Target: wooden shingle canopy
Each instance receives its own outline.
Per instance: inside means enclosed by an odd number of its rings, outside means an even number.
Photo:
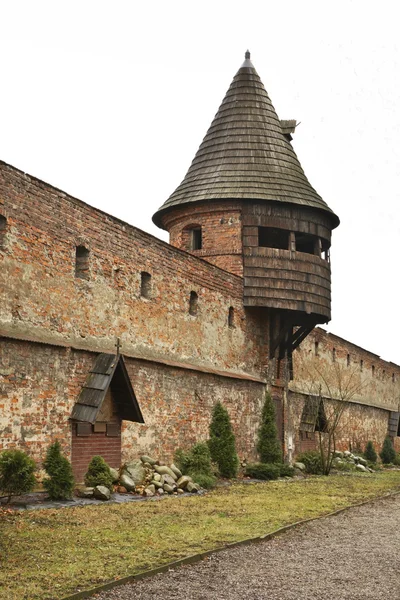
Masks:
[[[121,419],[136,422],[145,423],[138,403],[122,356],[102,353],[97,358],[83,386],[79,396],[73,408],[71,419],[77,421],[81,421],[95,423],[96,419],[109,388],[111,385],[112,396],[117,408],[118,414]]]
[[[183,181],[153,217],[153,222],[163,228],[162,218],[163,214],[173,208],[191,203],[225,199],[234,200],[269,201],[294,204],[319,209],[329,215],[333,228],[339,224],[339,220],[310,184],[288,139],[295,126],[295,121],[280,121],[268,95],[250,59],[250,53],[246,51],[246,58],[236,75]]]

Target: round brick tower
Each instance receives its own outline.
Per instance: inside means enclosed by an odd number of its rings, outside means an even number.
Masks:
[[[154,223],[169,232],[171,244],[244,278],[243,306],[269,309],[271,328],[271,355],[290,353],[316,324],[329,321],[331,314],[331,297],[330,257],[331,233],[340,221],[310,184],[291,145],[292,135],[296,127],[296,121],[280,121],[250,58],[250,53],[246,51],[245,60],[236,75],[183,181],[153,217]]]

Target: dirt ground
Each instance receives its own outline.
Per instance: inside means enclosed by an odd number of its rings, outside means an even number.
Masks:
[[[321,519],[302,526],[272,540],[220,552],[197,564],[183,567],[96,595],[96,600],[141,600],[155,598],[166,600],[184,599],[189,600],[259,600],[298,600],[302,598],[309,600],[376,600],[383,599],[400,600],[400,495],[372,502],[362,507],[354,508],[335,516]]]

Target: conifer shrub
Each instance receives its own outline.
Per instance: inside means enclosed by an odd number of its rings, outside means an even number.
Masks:
[[[210,451],[207,443],[201,443],[201,442],[192,446],[190,450],[186,451],[179,449],[175,452],[174,461],[184,475],[190,476],[197,483],[202,487],[209,489],[215,486],[216,478],[213,473]]]
[[[296,461],[304,464],[305,466],[306,473],[313,474],[323,474],[323,469],[322,465],[321,454],[317,451],[309,451],[301,453],[297,456]]]
[[[381,452],[379,454],[383,464],[392,464],[396,457],[396,452],[395,452],[391,438],[388,436],[386,436],[383,445]]]
[[[280,465],[275,464],[261,463],[249,463],[246,467],[245,471],[245,475],[256,479],[265,480],[272,480],[277,479],[280,475]]]
[[[84,478],[85,485],[89,487],[94,487],[100,485],[107,487],[112,492],[112,482],[113,478],[110,472],[109,467],[105,461],[102,456],[93,456],[88,466],[88,470]]]
[[[10,502],[12,495],[21,495],[32,491],[36,482],[34,474],[36,467],[34,460],[21,450],[6,450],[0,453],[0,490],[8,496],[7,502]]]
[[[277,430],[274,403],[269,393],[267,391],[262,412],[260,425],[258,435],[257,449],[262,463],[282,463],[282,451]]]
[[[71,499],[74,486],[74,479],[71,465],[67,458],[61,454],[61,447],[60,443],[57,439],[54,443],[49,446],[43,466],[49,478],[43,479],[43,485],[48,493],[51,500],[62,500]]]
[[[400,453],[396,453],[395,459],[393,460],[393,464],[397,466],[400,466]]]
[[[210,437],[208,444],[212,461],[217,464],[219,472],[222,477],[231,478],[236,476],[239,466],[239,462],[235,446],[235,438],[228,413],[225,407],[219,401],[214,405],[209,431]]]
[[[280,476],[283,477],[293,477],[295,473],[295,471],[294,467],[284,463],[283,463],[279,465],[280,472]]]
[[[376,463],[377,461],[377,454],[374,447],[372,441],[368,441],[365,450],[364,454],[364,458],[371,463]]]

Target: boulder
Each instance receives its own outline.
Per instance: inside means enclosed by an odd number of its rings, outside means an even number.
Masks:
[[[93,493],[93,494],[95,498],[104,501],[110,500],[111,494],[110,490],[106,487],[102,485],[98,485],[100,486],[95,486]]]
[[[368,468],[361,464],[357,464],[356,466],[356,470],[362,472],[369,472],[368,469]]]
[[[353,456],[351,452],[349,451],[344,451],[343,454],[344,457],[347,458],[351,457]]]
[[[161,478],[162,476],[158,473],[155,472],[153,476],[153,480],[159,482],[161,482]]]
[[[184,490],[180,488],[178,488],[177,491],[178,494],[184,494]]]
[[[293,462],[293,467],[300,470],[301,471],[305,471],[306,467],[305,467],[304,463],[299,462],[295,462],[294,464]]]
[[[169,475],[168,474],[164,474],[166,475],[163,475],[163,483],[166,484],[167,484],[173,487],[177,485],[176,480]]]
[[[75,492],[78,497],[85,498],[92,498],[94,493],[94,488],[92,487],[84,487],[80,488],[76,488]]]
[[[109,468],[110,472],[113,479],[112,480],[113,483],[117,483],[119,480],[119,472],[117,469],[110,467]]]
[[[159,488],[157,491],[157,494],[161,496],[161,495],[165,495],[163,494],[165,493],[163,488]]]
[[[193,493],[197,493],[201,488],[199,484],[193,482],[189,482],[186,488],[188,492]]]
[[[344,454],[343,452],[336,450],[334,452],[334,456],[339,458],[343,458]]]
[[[166,483],[163,487],[164,491],[168,493],[173,493],[175,491],[176,487],[175,485],[174,487]]]
[[[120,485],[118,487],[117,485],[116,492],[122,494],[126,494],[128,491],[124,486]]]
[[[170,475],[174,480],[175,482],[178,478],[177,475],[167,466],[161,466],[155,465],[154,468],[156,472],[162,475]]]
[[[144,467],[146,471],[153,471],[153,466],[149,463],[145,462],[144,464],[143,462],[143,467]]]
[[[131,461],[125,464],[124,468],[124,472],[125,472],[129,475],[136,485],[141,483],[145,481],[146,472],[144,468],[141,459],[136,461]],[[122,479],[121,482],[122,484]]]
[[[359,464],[364,465],[362,466],[367,466],[368,464],[366,459],[362,457],[358,457],[358,460]]]
[[[120,482],[122,486],[126,488],[126,490],[131,491],[135,491],[135,483],[133,479],[125,472],[123,472],[120,478]]]
[[[161,481],[152,480],[151,482],[151,486],[152,484],[156,489],[160,489],[163,488],[163,483],[159,482]]]
[[[155,492],[154,490],[154,486],[149,486],[144,490],[143,495],[147,497],[151,497],[154,496]]]
[[[182,477],[182,472],[175,466],[177,465],[172,464],[171,463],[170,468],[174,473],[177,477],[178,479]]]
[[[147,463],[151,465],[151,466],[155,465],[158,461],[146,455],[142,455],[141,458],[142,463]]]
[[[176,484],[180,489],[184,489],[187,487],[188,483],[193,481],[191,477],[189,476],[183,476],[181,477],[180,477],[176,483]]]

